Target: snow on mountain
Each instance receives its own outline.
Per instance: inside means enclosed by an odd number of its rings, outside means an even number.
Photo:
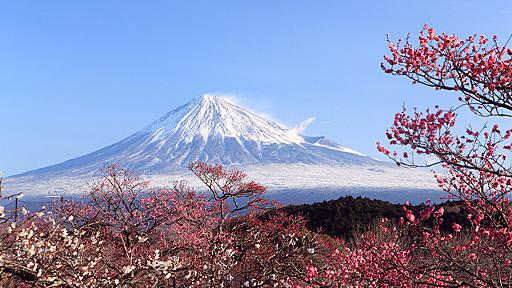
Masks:
[[[379,191],[390,189],[398,191],[420,189],[435,189],[436,185],[429,173],[396,167],[388,163],[379,161],[350,148],[342,146],[324,137],[312,137],[299,134],[305,127],[289,129],[241,107],[222,97],[211,95],[203,95],[173,110],[154,122],[132,135],[112,145],[91,153],[62,163],[31,171],[8,178],[4,186],[12,191],[21,191],[31,194],[41,194],[57,190],[72,193],[84,192],[87,183],[93,181],[98,169],[109,163],[116,163],[145,175],[156,186],[169,186],[173,181],[184,179],[195,185],[199,184],[186,169],[187,164],[196,161],[202,161],[238,167],[247,172],[250,177],[268,186],[271,191],[290,189],[298,190],[303,189],[344,189],[348,191],[362,189]]]
[[[193,161],[203,161],[228,165],[241,165],[257,163],[295,163],[318,164],[324,163],[353,164],[372,164],[374,160],[354,150],[335,143],[324,137],[311,137],[299,135],[294,131],[236,105],[225,98],[206,94],[175,109],[136,133],[114,144],[84,156],[51,166],[27,172],[22,176],[49,174],[55,175],[83,173],[92,173],[107,163],[119,163],[125,167],[145,173],[159,173],[173,171],[184,167]]]

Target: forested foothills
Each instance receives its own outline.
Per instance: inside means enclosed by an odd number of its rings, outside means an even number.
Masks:
[[[367,231],[373,229],[380,219],[385,218],[396,224],[404,215],[403,205],[395,204],[385,201],[366,198],[349,196],[345,196],[335,200],[325,201],[313,204],[293,205],[282,207],[276,210],[288,214],[302,216],[306,222],[306,227],[310,230],[335,237],[342,238],[349,241],[354,239],[359,234]],[[441,231],[449,232],[453,232],[453,224],[456,223],[464,227],[469,227],[470,224],[467,218],[468,212],[463,202],[459,201],[449,201],[441,204],[434,205],[436,209],[443,208],[444,212],[443,221],[440,227]],[[425,204],[410,206],[410,209],[414,214],[418,214],[427,206]],[[424,225],[435,226],[434,221],[425,221]]]
[[[433,88],[432,94],[438,93],[453,98],[453,108],[433,107],[424,111],[406,108],[395,114],[392,126],[386,133],[386,142],[377,143],[377,149],[398,165],[408,167],[439,167],[434,176],[449,202],[433,205],[427,198],[422,205],[398,205],[370,199],[347,197],[321,203],[283,207],[266,199],[264,184],[253,181],[241,170],[202,162],[194,162],[187,167],[204,185],[206,192],[199,193],[182,181],[169,188],[150,188],[148,180],[118,165],[104,166],[101,178],[81,200],[64,200],[37,211],[21,211],[15,215],[2,208],[0,232],[0,286],[5,287],[362,287],[512,287],[512,205],[510,201],[512,174],[510,159],[512,129],[503,126],[512,115],[512,50],[496,36],[490,37],[475,35],[464,38],[445,33],[436,33],[433,27],[424,26],[416,41],[409,37],[395,41],[388,37],[389,51],[381,66],[384,72],[393,76],[410,79],[414,84]],[[482,119],[480,128],[459,123],[461,110]]]

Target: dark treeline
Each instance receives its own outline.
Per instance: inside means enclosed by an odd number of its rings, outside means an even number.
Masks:
[[[373,225],[377,221],[382,218],[387,218],[393,221],[397,221],[405,215],[403,205],[390,203],[391,202],[360,197],[345,196],[335,200],[325,201],[312,204],[294,205],[283,207],[278,209],[290,215],[302,215],[307,221],[307,226],[310,230],[328,234],[327,235],[349,239],[359,232],[363,232]],[[458,223],[464,226],[469,225],[466,209],[460,202],[455,202],[450,201],[436,205],[436,209],[442,206],[445,211],[441,228],[444,231],[451,232],[453,223]],[[412,206],[412,210],[417,216],[426,204],[421,204]],[[426,225],[433,225],[431,219]]]

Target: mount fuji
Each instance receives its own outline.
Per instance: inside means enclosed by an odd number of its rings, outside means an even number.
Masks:
[[[118,163],[125,167],[144,173],[156,173],[169,172],[182,168],[195,161],[202,161],[227,165],[242,165],[260,163],[346,164],[376,164],[377,161],[351,149],[337,144],[324,137],[309,137],[300,135],[295,132],[239,106],[223,97],[210,95],[203,95],[175,109],[136,133],[114,144],[89,154],[55,165],[27,172],[19,176],[52,174],[56,175],[74,173],[91,173],[107,163]]]
[[[155,185],[168,185],[172,181],[182,179],[195,182],[186,169],[189,163],[199,161],[238,167],[246,171],[249,177],[267,185],[271,191],[294,189],[316,189],[327,190],[346,188],[355,191],[362,190],[417,189],[434,188],[432,177],[425,172],[398,168],[388,163],[376,160],[350,148],[342,146],[324,137],[312,137],[299,134],[297,129],[290,129],[239,106],[224,97],[205,94],[169,112],[159,119],[132,135],[118,142],[89,154],[54,165],[34,170],[7,178],[6,187],[14,191],[28,191],[32,194],[40,194],[57,190],[69,193],[79,193],[84,185],[84,181],[90,181],[104,165],[117,163],[124,167],[145,175]]]

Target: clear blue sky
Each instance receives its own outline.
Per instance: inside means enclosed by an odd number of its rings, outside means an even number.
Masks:
[[[376,157],[375,142],[383,137],[395,113],[404,102],[410,107],[446,102],[440,93],[409,85],[407,81],[381,73],[379,65],[387,47],[384,34],[389,31],[392,37],[400,37],[411,31],[415,36],[425,22],[440,30],[466,35],[475,33],[498,34],[505,38],[512,33],[512,3],[507,1],[206,1],[153,1],[103,0],[71,1],[2,1],[0,5],[0,169],[10,175],[59,162],[88,153],[126,137],[170,110],[206,92],[223,92],[237,95],[246,106],[267,114],[290,127],[313,115],[317,120],[306,131],[308,135],[325,135],[340,143]]]

